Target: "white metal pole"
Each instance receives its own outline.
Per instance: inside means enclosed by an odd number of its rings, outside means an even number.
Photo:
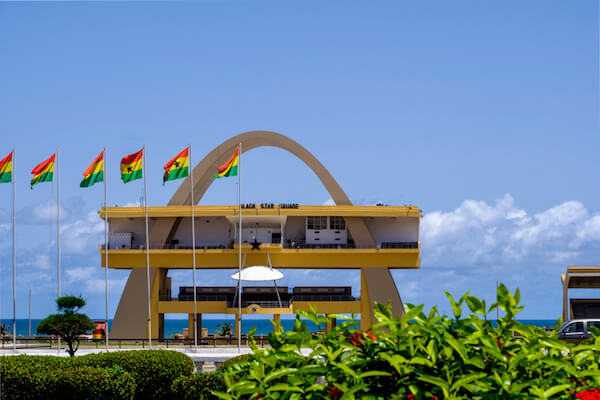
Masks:
[[[60,249],[60,167],[59,148],[57,148],[56,157],[56,163],[57,185],[57,286],[58,298],[61,294],[61,275],[60,268],[61,264]]]
[[[241,337],[242,325],[241,302],[241,295],[242,297],[241,289],[242,267],[242,223],[241,190],[241,165],[242,143],[240,143],[238,149],[238,201],[239,223],[239,229],[238,233],[239,237],[238,254],[238,294],[239,292],[238,301],[238,323],[240,325],[235,328],[238,330],[238,352],[241,353]]]
[[[31,287],[29,290],[29,308],[28,317],[29,321],[28,332],[28,336],[31,337]]]
[[[106,147],[104,147],[103,152],[103,170],[104,192],[104,207],[105,213],[104,217],[105,249],[104,248],[105,261],[104,265],[105,271],[105,334],[106,350],[109,351],[109,331],[108,304],[108,250],[109,246],[108,237],[108,220],[107,197],[107,181],[106,166],[107,162],[106,157]]]
[[[13,250],[13,293],[13,351],[17,352],[16,351],[16,239],[15,216],[15,202],[16,198],[15,187],[15,149],[13,149],[12,154],[12,169],[11,173],[12,187],[12,228]]]
[[[189,146],[188,165],[190,181],[191,207],[191,215],[192,237],[192,255],[193,277],[193,288],[194,314],[193,318],[194,328],[194,348],[197,353],[198,340],[197,319],[197,292],[196,273],[195,234],[195,221],[194,217],[195,213],[194,190],[193,167],[192,158],[192,146],[190,142]]]
[[[149,347],[153,346],[152,345],[151,336],[151,307],[150,296],[151,290],[150,281],[149,258],[149,231],[148,227],[147,190],[147,180],[146,161],[145,144],[142,151],[143,170],[144,186],[144,198],[145,220],[146,246],[146,264],[147,286],[147,292],[148,314],[147,319],[148,327],[148,331]]]
[[[57,287],[58,299],[61,295],[61,274],[60,269],[61,265],[60,248],[60,166],[59,147],[57,147],[56,156],[56,164],[57,186]],[[58,340],[58,350],[60,353],[61,343],[61,339],[59,335]]]

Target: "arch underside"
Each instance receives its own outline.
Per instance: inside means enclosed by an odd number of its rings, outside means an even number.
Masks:
[[[280,148],[296,156],[314,172],[330,195],[336,205],[352,205],[350,199],[326,168],[305,148],[293,140],[283,135],[268,131],[250,131],[230,138],[211,151],[193,168],[194,184],[194,197],[196,204],[200,201],[214,180],[213,175],[219,166],[226,162],[239,144],[242,143],[242,154],[253,149],[266,146]],[[146,270],[133,268],[130,274],[118,306],[110,333],[112,337],[125,338],[140,338],[147,336],[147,303],[139,299],[146,299]],[[364,305],[369,304],[368,308],[361,303],[361,319],[363,328],[370,325],[373,318],[373,302],[390,303],[395,314],[403,314],[403,305],[390,272],[387,268],[361,268],[361,299],[365,297]],[[376,248],[375,241],[362,217],[346,217],[346,224],[358,248]],[[156,220],[150,227],[150,236],[153,242],[168,244],[181,224],[182,218],[165,219]],[[188,176],[179,187],[167,205],[185,205],[191,203],[190,188],[190,179]],[[166,276],[167,269],[150,268],[151,286],[156,289]]]

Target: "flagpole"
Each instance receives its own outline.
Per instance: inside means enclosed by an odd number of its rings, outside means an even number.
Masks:
[[[109,348],[109,344],[108,305],[108,249],[109,245],[108,240],[108,221],[107,198],[107,185],[106,162],[106,147],[104,147],[103,152],[103,170],[104,192],[104,206],[105,214],[104,218],[105,248],[105,266],[104,264],[105,272],[105,333],[106,349],[108,353]]]
[[[13,255],[13,351],[16,352],[16,239],[15,216],[15,202],[16,198],[15,189],[15,170],[16,172],[15,163],[16,158],[15,153],[15,149],[13,149],[12,156],[12,169],[11,174],[12,186],[12,223]]]
[[[60,168],[59,149],[57,146],[56,159],[57,183],[57,287],[58,297],[60,297],[61,292],[60,277],[61,279],[60,270],[61,259],[60,256]]]
[[[239,292],[238,301],[238,323],[240,325],[235,328],[238,330],[238,352],[241,353],[241,331],[242,326],[241,303],[241,290],[242,268],[242,218],[241,195],[241,165],[242,143],[239,143],[238,164],[238,198],[239,226],[238,263],[238,294]]]
[[[150,282],[149,259],[149,238],[148,221],[147,198],[147,178],[146,161],[145,144],[142,150],[143,171],[144,185],[144,198],[145,220],[146,246],[146,264],[147,286],[147,292],[148,314],[147,319],[148,327],[148,331],[149,347],[151,348],[152,344],[151,337],[151,308],[150,295],[151,289]]]
[[[190,142],[189,147],[188,166],[190,179],[191,209],[192,240],[192,254],[193,276],[193,289],[194,295],[193,299],[194,303],[194,314],[193,318],[194,326],[194,348],[197,353],[198,340],[197,339],[198,335],[197,326],[197,291],[196,274],[195,241],[195,222],[194,218],[195,214],[194,189],[193,168],[192,155],[192,145]]]
[[[60,168],[59,147],[57,147],[56,156],[57,187],[57,286],[58,298],[60,298],[61,292],[61,279],[60,268],[61,264],[60,249]],[[61,341],[60,335],[58,338],[58,350],[60,353]]]

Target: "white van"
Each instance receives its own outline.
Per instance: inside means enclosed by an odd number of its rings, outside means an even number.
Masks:
[[[591,332],[590,328],[594,327],[600,330],[600,319],[576,319],[569,321],[565,322],[558,330],[559,338],[571,343],[579,343],[582,341],[591,337]]]

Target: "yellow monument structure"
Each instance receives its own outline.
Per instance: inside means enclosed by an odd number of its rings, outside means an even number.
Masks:
[[[563,308],[562,312],[563,320],[590,318],[600,318],[600,299],[594,298],[569,298],[568,293],[569,289],[600,289],[600,266],[580,265],[567,267],[566,273],[561,274],[561,280],[563,291]]]
[[[226,162],[241,142],[243,153],[264,146],[278,147],[295,155],[315,173],[331,196],[336,205],[260,204],[245,204],[242,209],[242,249],[245,258],[244,266],[266,265],[270,259],[274,268],[361,270],[360,298],[352,296],[351,287],[329,286],[307,287],[244,287],[241,291],[243,314],[272,314],[277,322],[281,314],[291,314],[314,307],[319,313],[353,313],[361,315],[361,329],[368,329],[374,321],[373,302],[391,304],[394,314],[403,314],[403,304],[391,274],[390,269],[418,269],[420,265],[419,227],[421,212],[417,206],[355,206],[325,167],[305,148],[288,137],[269,131],[251,131],[232,137],[212,151],[193,168],[195,203],[199,202],[212,182],[217,167]],[[189,315],[190,337],[193,331],[193,287],[189,286],[172,289],[169,274],[170,269],[192,269],[191,203],[190,178],[187,177],[166,206],[148,207],[149,229],[150,301],[152,340],[164,337],[164,314],[185,313]],[[148,306],[147,301],[145,211],[143,207],[113,207],[99,211],[102,218],[108,215],[109,229],[108,268],[127,269],[131,271],[116,312],[110,333],[112,338],[148,338]],[[236,273],[238,266],[238,206],[194,206],[196,269],[230,269]],[[234,285],[219,287],[197,286],[197,323],[201,324],[201,314],[235,314],[237,319],[236,289]],[[105,265],[105,250],[101,247],[102,265]]]

